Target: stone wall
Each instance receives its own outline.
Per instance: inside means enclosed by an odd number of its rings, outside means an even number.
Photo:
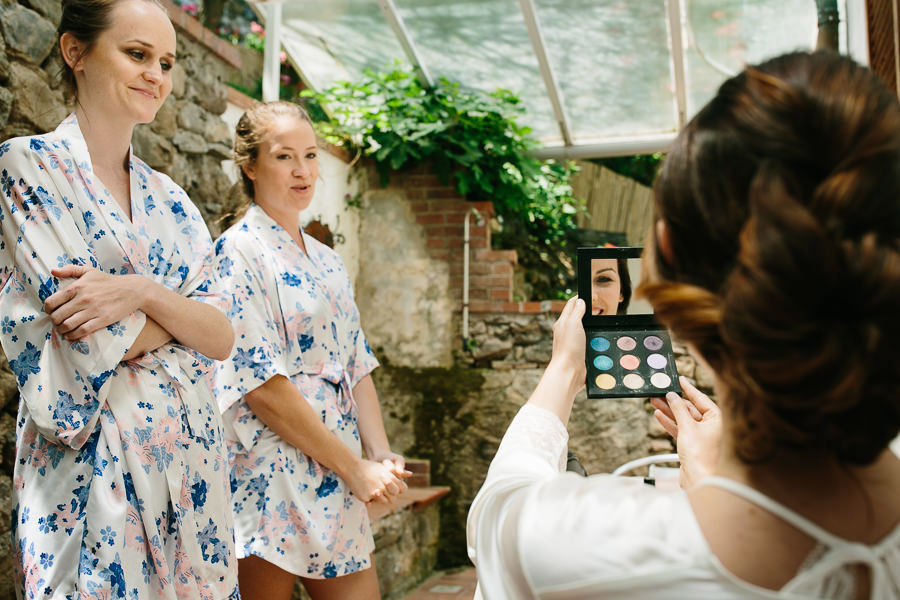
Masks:
[[[430,460],[432,484],[452,487],[452,493],[443,500],[438,558],[440,568],[467,564],[464,529],[467,512],[510,421],[529,397],[551,356],[552,326],[564,302],[513,302],[512,294],[516,252],[490,249],[489,227],[470,227],[471,238],[469,339],[464,348],[461,334],[463,221],[471,206],[422,169],[392,174],[390,186],[383,188],[371,177],[361,196],[360,276],[356,293],[365,332],[383,365],[373,373],[381,402],[388,436],[394,449],[408,456]],[[578,396],[569,426],[570,444],[590,474],[608,472],[633,458],[674,451],[671,441],[652,416],[653,410],[646,398],[589,400],[582,394]],[[676,348],[678,369],[708,391],[712,384],[682,348]],[[477,204],[480,211],[489,214],[489,208]]]
[[[382,403],[387,431],[395,449],[411,456],[430,459],[433,484],[451,486],[452,492],[443,502],[437,566],[444,568],[467,564],[464,527],[468,509],[482,483],[505,430],[520,407],[527,401],[549,360],[552,347],[552,327],[558,312],[529,313],[475,313],[471,325],[472,351],[457,352],[452,366],[423,368],[383,364],[373,375]],[[674,452],[670,438],[652,416],[653,410],[647,398],[587,399],[583,391],[577,397],[569,424],[570,450],[574,450],[589,473],[605,473],[628,461],[642,456]],[[711,392],[711,379],[680,346],[675,347],[679,372],[693,380],[705,391]]]

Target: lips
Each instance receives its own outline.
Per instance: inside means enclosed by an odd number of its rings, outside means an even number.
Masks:
[[[141,88],[133,88],[133,87],[129,88],[147,97],[152,99],[156,99],[157,95],[154,91]]]

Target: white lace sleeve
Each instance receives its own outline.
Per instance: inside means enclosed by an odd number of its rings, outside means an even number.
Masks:
[[[536,483],[555,477],[565,468],[568,433],[558,417],[545,409],[526,404],[518,413],[509,427],[491,464],[484,484],[472,504],[467,521],[467,547],[470,559],[479,567],[479,580],[482,594],[486,600],[497,598],[530,598],[517,552],[517,516],[521,506]]]
[[[568,432],[558,417],[550,411],[527,403],[520,410],[510,425],[492,462],[491,471],[510,468],[514,473],[520,462],[517,458],[520,453],[533,454],[560,472],[565,470],[567,455]]]

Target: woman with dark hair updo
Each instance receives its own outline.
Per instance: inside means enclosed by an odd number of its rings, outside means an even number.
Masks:
[[[13,563],[19,598],[230,598],[238,596],[225,441],[209,378],[213,360],[228,357],[234,333],[224,313],[228,297],[209,293],[211,238],[198,210],[180,187],[133,155],[129,144],[135,124],[151,122],[171,91],[176,49],[175,32],[162,6],[151,0],[64,0],[58,33],[66,80],[75,94],[76,108],[53,132],[0,143],[0,341],[20,389],[12,509]]]
[[[386,502],[406,490],[404,457],[391,452],[383,424],[377,395],[370,373],[378,364],[361,329],[351,283],[338,254],[300,229],[300,214],[312,201],[319,172],[317,140],[308,116],[300,106],[286,101],[255,105],[237,123],[234,153],[246,194],[253,200],[243,217],[215,242],[218,281],[234,295],[231,317],[237,336],[233,354],[216,370],[216,393],[228,436],[240,589],[244,600],[289,600],[298,576],[313,600],[378,598],[379,590],[372,556],[374,545],[366,505],[370,501]]]
[[[556,324],[552,359],[536,390],[510,426],[468,516],[468,544],[485,598],[757,598],[898,599],[900,594],[900,462],[888,447],[900,430],[900,346],[895,341],[900,333],[900,112],[898,100],[874,74],[846,58],[828,53],[791,53],[748,68],[725,83],[675,140],[655,185],[656,220],[644,259],[645,275],[637,292],[651,303],[658,319],[712,371],[718,406],[682,378],[683,394],[653,399],[657,419],[678,440],[681,490],[667,490],[645,485],[640,478],[575,477],[558,474],[567,443],[566,425],[575,394],[584,385],[584,302],[571,299]]]

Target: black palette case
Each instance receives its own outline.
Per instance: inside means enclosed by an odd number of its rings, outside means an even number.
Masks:
[[[657,323],[652,314],[592,314],[592,260],[597,259],[604,260],[606,264],[613,264],[609,259],[616,259],[620,270],[627,260],[639,258],[642,249],[637,247],[614,247],[610,248],[578,248],[577,253],[577,280],[579,297],[585,301],[587,308],[583,321],[586,337],[587,397],[592,398],[642,397],[660,397],[671,391],[681,393],[671,339],[666,329]]]

